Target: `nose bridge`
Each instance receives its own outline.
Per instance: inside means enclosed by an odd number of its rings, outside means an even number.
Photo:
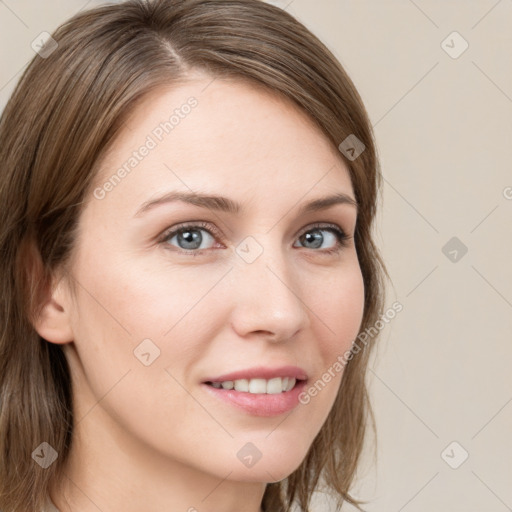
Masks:
[[[309,320],[301,289],[300,274],[293,268],[293,264],[280,242],[270,236],[259,237],[258,241],[251,237],[247,237],[237,248],[238,259],[233,277],[235,286],[234,295],[235,304],[233,314],[233,325],[240,335],[246,335],[252,332],[264,332],[269,335],[273,334],[276,338],[285,340],[292,337],[297,331],[304,328]]]

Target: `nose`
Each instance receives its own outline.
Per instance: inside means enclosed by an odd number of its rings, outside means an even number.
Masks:
[[[238,261],[232,274],[233,305],[231,322],[232,326],[239,336],[243,337],[260,336],[276,342],[281,342],[291,339],[309,325],[309,311],[301,290],[304,286],[304,279],[286,258],[279,249],[271,252],[268,246],[259,257],[251,263],[242,260]]]

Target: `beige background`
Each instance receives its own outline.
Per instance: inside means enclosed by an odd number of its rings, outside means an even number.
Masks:
[[[385,179],[384,201],[376,235],[392,277],[387,304],[399,300],[404,309],[385,327],[369,378],[378,426],[378,460],[367,457],[354,493],[368,502],[367,511],[392,512],[472,511],[501,512],[512,509],[512,260],[512,170],[511,166],[512,106],[512,0],[479,0],[372,0],[275,0],[277,4],[299,18],[331,48],[351,75],[366,104],[374,127]],[[43,31],[52,32],[56,26],[83,7],[96,4],[82,0],[0,0],[0,110],[4,106],[21,71],[34,54],[30,43]],[[469,249],[465,255],[449,253],[454,248],[442,249],[453,236]],[[315,510],[328,510],[327,504],[320,498]],[[456,469],[450,468],[460,463],[465,452],[470,456]],[[455,59],[466,43],[470,46]]]

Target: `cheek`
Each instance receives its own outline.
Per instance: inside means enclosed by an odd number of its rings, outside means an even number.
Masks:
[[[208,293],[226,271],[217,269],[199,273],[191,268],[174,272],[155,268],[151,269],[136,265],[104,263],[95,273],[91,271],[95,266],[84,261],[77,276],[80,283],[76,317],[74,323],[75,341],[81,364],[73,369],[80,373],[82,365],[85,378],[81,383],[85,391],[78,415],[94,422],[103,409],[128,431],[151,444],[172,447],[180,444],[174,439],[183,429],[184,418],[199,418],[209,422],[205,412],[186,390],[188,374],[204,351],[204,340],[210,340],[208,316],[217,317],[219,312]],[[199,421],[189,426],[180,442],[205,436],[204,428]],[[95,408],[100,399],[102,407]]]
[[[345,367],[347,354],[359,332],[364,310],[364,282],[358,262],[354,259],[342,269],[330,271],[327,279],[312,279],[308,289],[306,305],[311,309],[312,328],[316,341],[315,352],[311,354],[311,358],[318,357],[317,371],[304,390],[300,398],[304,413],[310,419],[307,423],[310,436],[314,436],[327,418],[336,399]],[[310,421],[314,417],[315,421]]]
[[[310,290],[306,296],[311,298],[311,308],[314,313],[313,317],[317,324],[323,324],[323,332],[329,334],[323,336],[322,350],[330,363],[339,355],[349,348],[359,332],[364,310],[364,282],[358,262],[355,260],[339,271],[333,270],[327,279],[323,280],[322,286],[316,283],[315,288]]]
[[[207,268],[199,270],[197,266],[174,268],[163,265],[147,265],[131,260],[102,261],[102,265],[93,264],[92,250],[90,256],[82,259],[77,277],[81,285],[74,328],[76,344],[87,371],[97,374],[105,386],[123,369],[143,366],[147,362],[162,369],[171,366],[179,369],[181,375],[186,375],[191,364],[200,357],[204,348],[199,341],[209,339],[208,330],[223,317],[218,299],[220,293],[224,293],[221,286],[215,287],[225,273],[224,268]]]

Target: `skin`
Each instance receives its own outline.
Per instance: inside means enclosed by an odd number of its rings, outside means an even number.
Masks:
[[[298,215],[299,206],[314,199],[341,192],[354,197],[348,170],[337,150],[307,116],[289,101],[263,89],[238,80],[215,79],[197,73],[189,82],[154,92],[133,111],[100,168],[97,183],[101,186],[172,112],[193,95],[199,103],[103,200],[89,195],[83,207],[69,276],[56,278],[51,296],[35,326],[42,338],[62,345],[71,368],[74,398],[74,441],[63,479],[50,493],[60,511],[118,511],[259,512],[266,484],[286,478],[300,465],[331,409],[341,381],[341,371],[306,405],[300,404],[291,412],[271,417],[259,417],[237,409],[206,394],[200,383],[208,377],[255,366],[297,365],[306,370],[311,385],[351,346],[360,329],[364,305],[364,286],[353,238],[357,215],[355,206],[339,203],[327,209]],[[168,191],[192,191],[227,196],[242,205],[244,210],[236,215],[180,202],[163,204],[138,217],[133,217],[142,204]],[[190,221],[203,221],[221,234],[210,237],[199,226],[204,248],[198,256],[182,253],[183,239],[158,240],[168,229]],[[160,350],[160,356],[147,367],[134,356],[134,349],[148,337]],[[263,253],[249,265],[234,249],[249,235],[262,247]],[[237,452],[249,441],[263,454],[260,460],[249,469],[238,459]],[[307,228],[316,222],[338,225],[349,237],[344,248],[326,228]],[[301,236],[303,231],[324,236],[321,247],[312,247]],[[69,280],[75,279],[77,295],[71,295]],[[330,255],[325,249],[340,248]]]

